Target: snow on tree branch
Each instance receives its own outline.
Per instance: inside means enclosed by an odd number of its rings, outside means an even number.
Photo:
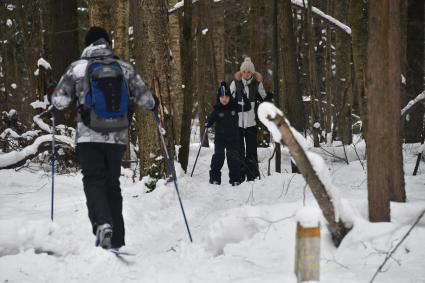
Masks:
[[[351,28],[338,20],[335,18],[325,13],[319,9],[315,7],[312,7],[312,13],[316,14],[318,16],[325,21],[333,25],[347,34],[351,36]],[[291,0],[292,4],[301,8],[305,9],[307,6],[308,1],[306,0]]]
[[[350,27],[341,22],[335,18],[325,13],[319,9],[313,6],[312,9],[312,13],[319,17],[330,24],[341,30],[347,34],[351,36],[352,31]],[[306,0],[291,0],[292,4],[292,5],[305,9],[307,6],[308,1]],[[169,13],[172,13],[184,7],[184,2],[183,0],[181,1],[176,3],[173,7],[168,10]],[[193,4],[200,1],[201,0],[193,0],[192,2]],[[214,2],[220,2],[216,0],[215,0]]]
[[[0,169],[9,168],[14,165],[19,164],[35,155],[39,152],[39,148],[44,144],[52,141],[52,135],[44,135],[37,138],[34,143],[26,147],[19,151],[14,151],[4,154],[0,154]],[[69,137],[60,135],[55,137],[55,141],[65,144],[73,148],[75,147],[74,140]]]
[[[403,116],[418,102],[425,100],[425,91],[422,92],[412,100],[410,100],[406,106],[401,110],[401,116]]]

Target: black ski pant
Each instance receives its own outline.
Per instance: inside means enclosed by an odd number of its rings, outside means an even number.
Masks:
[[[210,178],[210,182],[215,182],[221,183],[221,170],[223,166],[226,152],[227,163],[229,170],[229,182],[232,183],[236,182],[240,182],[240,172],[239,147],[239,143],[238,138],[233,137],[230,139],[220,137],[216,137],[214,144],[215,144],[214,153],[212,157],[211,163]]]
[[[124,223],[122,212],[122,198],[119,179],[121,166],[121,161],[126,147],[124,145],[101,143],[91,143],[77,143],[77,153],[80,164],[82,170],[84,190],[86,197],[89,218],[91,222],[94,234],[96,234],[97,226],[107,223],[111,224],[113,229],[113,235],[111,241],[112,247],[120,247],[125,245],[124,236],[125,238]]]
[[[242,180],[244,180],[246,175],[247,181],[251,181],[258,177],[259,177],[258,161],[257,152],[257,130],[256,125],[252,127],[245,128],[239,128],[240,134],[240,155],[242,165],[241,172]]]

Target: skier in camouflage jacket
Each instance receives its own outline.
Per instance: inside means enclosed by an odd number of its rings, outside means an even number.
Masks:
[[[122,198],[119,180],[120,174],[121,162],[128,140],[128,129],[105,133],[96,132],[84,124],[80,112],[77,117],[76,149],[82,170],[84,190],[87,201],[88,213],[96,239],[96,245],[106,248],[118,248],[125,245],[124,236],[124,222],[122,214]],[[70,65],[60,80],[52,96],[52,105],[59,111],[71,106],[78,108],[84,104],[85,94],[89,87],[85,78],[87,66],[91,58],[114,58],[108,33],[102,28],[92,26],[87,33],[85,39],[85,48],[80,59]],[[143,81],[130,64],[117,59],[122,70],[129,92],[129,105],[137,105],[149,110],[154,110],[158,103]]]

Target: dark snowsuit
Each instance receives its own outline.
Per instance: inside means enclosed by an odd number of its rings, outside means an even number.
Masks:
[[[232,184],[241,182],[240,169],[241,165],[239,147],[240,140],[238,126],[238,114],[242,109],[242,103],[244,103],[244,111],[249,111],[251,106],[246,97],[241,102],[239,105],[237,101],[230,97],[230,102],[226,105],[222,105],[219,100],[215,106],[214,104],[214,111],[209,116],[207,122],[207,127],[211,127],[215,122],[215,147],[211,162],[210,179],[210,183],[216,182],[220,185],[221,181],[221,170],[224,163],[225,155],[225,149],[229,171],[229,182]]]

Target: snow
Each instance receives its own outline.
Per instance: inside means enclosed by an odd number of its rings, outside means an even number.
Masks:
[[[402,116],[415,104],[420,101],[421,101],[425,100],[425,91],[422,91],[421,93],[417,95],[414,99],[410,100],[407,104],[401,111],[401,116]]]
[[[282,138],[279,130],[275,124],[274,122],[269,121],[268,117],[272,118],[272,119],[276,118],[277,115],[283,116],[283,114],[280,109],[279,109],[272,103],[268,102],[264,102],[262,103],[261,103],[258,109],[258,117],[261,122],[267,127],[271,134],[275,142],[280,142]]]
[[[44,96],[44,101],[37,100],[31,103],[30,104],[33,109],[46,109],[48,107],[49,103],[46,96]]]
[[[177,2],[174,6],[167,11],[170,13],[171,13],[179,9],[183,8],[184,4],[184,1],[182,0],[178,2]],[[192,0],[192,4],[197,2],[200,0]]]
[[[51,176],[50,172],[23,170],[0,170],[0,282],[203,282],[290,282],[297,282],[294,273],[295,233],[297,220],[307,225],[321,223],[321,282],[333,283],[346,282],[368,282],[390,251],[404,235],[425,208],[425,167],[422,162],[418,176],[411,176],[419,144],[404,147],[407,199],[407,203],[391,203],[391,223],[369,223],[368,218],[366,172],[354,151],[354,146],[345,147],[350,164],[340,161],[332,155],[344,157],[342,147],[327,144],[323,149],[311,148],[312,140],[306,140],[305,145],[323,162],[314,167],[327,171],[329,180],[339,193],[345,214],[354,225],[337,250],[333,245],[325,221],[311,192],[305,189],[305,182],[300,174],[290,174],[290,157],[286,148],[282,149],[282,173],[266,176],[268,159],[274,148],[258,148],[258,154],[262,179],[232,188],[228,183],[228,172],[226,164],[222,171],[222,185],[216,186],[208,184],[208,171],[214,148],[202,148],[193,178],[183,172],[177,163],[176,168],[179,189],[194,241],[189,242],[173,184],[160,180],[158,189],[146,194],[145,180],[133,183],[131,177],[122,176],[120,180],[123,194],[127,246],[123,249],[136,254],[125,258],[129,263],[124,263],[112,254],[94,246],[94,238],[88,218],[81,178],[81,174],[55,176],[55,222],[50,221],[50,194]],[[374,282],[424,282],[425,274],[423,263],[425,256],[425,219],[422,219],[378,276]],[[199,128],[192,137],[188,169],[192,168],[199,146]],[[355,147],[360,156],[365,152],[365,144],[358,142]],[[267,106],[269,114],[280,115],[276,109]]]
[[[45,60],[45,59],[41,57],[42,58],[39,58],[37,62],[37,66],[40,67],[40,66],[47,70],[52,69],[50,63]]]
[[[50,133],[52,132],[52,128],[51,130],[50,125],[46,124],[40,117],[40,115],[36,115],[33,117],[33,121],[37,124],[39,128],[48,133]]]
[[[319,216],[321,215],[321,212],[319,208],[307,206],[302,208],[297,211],[295,219],[304,228],[311,228],[318,227],[320,224],[320,220]]]

